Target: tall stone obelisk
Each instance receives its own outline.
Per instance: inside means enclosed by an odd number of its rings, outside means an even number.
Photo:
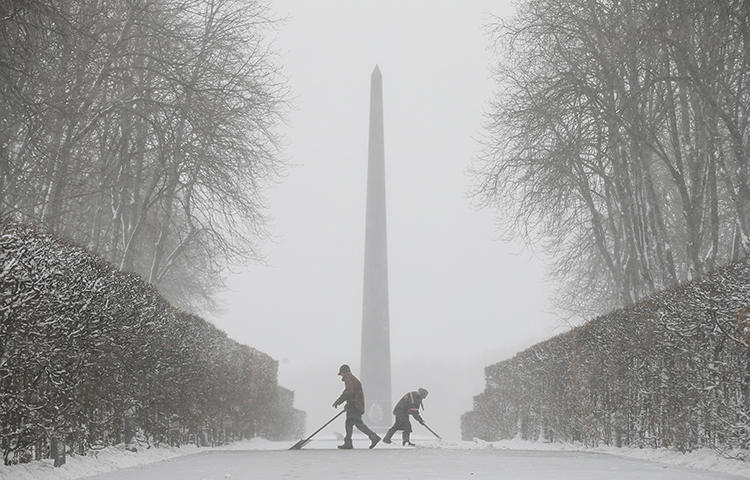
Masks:
[[[361,361],[361,378],[365,392],[366,402],[365,422],[372,427],[390,426],[391,420],[391,378],[387,249],[383,112],[382,89],[382,75],[377,65],[371,75],[371,84],[367,185],[365,248]]]

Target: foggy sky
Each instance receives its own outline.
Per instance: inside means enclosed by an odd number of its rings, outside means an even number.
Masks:
[[[211,319],[233,338],[266,352],[280,360],[280,383],[296,392],[295,406],[308,412],[308,430],[314,429],[336,413],[330,405],[343,388],[336,374],[339,364],[348,362],[359,375],[370,74],[377,63],[383,73],[391,339],[394,397],[423,385],[431,391],[423,417],[444,436],[459,437],[459,415],[471,407],[471,397],[483,389],[483,367],[562,331],[550,312],[544,264],[519,244],[503,242],[496,224],[497,211],[478,210],[469,197],[473,182],[467,170],[480,151],[481,126],[494,88],[490,69],[495,56],[483,26],[491,21],[490,13],[507,17],[513,11],[509,1],[272,0],[274,15],[287,18],[270,34],[293,96],[294,107],[280,132],[283,138],[282,156],[290,165],[286,176],[266,191],[272,238],[261,243],[268,265],[237,266],[229,281],[229,290],[219,299],[225,310]]]

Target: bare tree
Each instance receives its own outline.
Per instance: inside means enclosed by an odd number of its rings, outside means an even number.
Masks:
[[[493,31],[507,58],[498,66],[499,92],[489,115],[484,163],[479,169],[480,195],[488,205],[503,205],[510,215],[509,230],[550,249],[557,258],[555,273],[565,282],[559,296],[561,309],[585,314],[600,313],[616,305],[626,305],[678,282],[695,278],[747,252],[745,230],[747,221],[745,187],[747,175],[747,49],[745,44],[748,9],[740,2],[660,2],[589,0],[563,2],[556,0],[528,0],[519,9],[519,13],[511,22],[498,22]]]
[[[255,242],[263,233],[261,186],[278,168],[274,130],[287,95],[262,34],[272,22],[262,1],[210,0],[128,0],[124,2],[66,0],[62,2],[7,2],[1,7],[3,35],[0,39],[0,70],[3,122],[0,127],[0,215],[12,216],[75,239],[126,270],[137,272],[170,294],[170,300],[187,307],[209,300],[226,263],[256,257]]]

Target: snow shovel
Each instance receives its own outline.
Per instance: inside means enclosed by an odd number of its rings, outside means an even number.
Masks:
[[[442,438],[427,425],[425,424],[427,423],[422,423],[423,426],[439,439],[442,440]]]
[[[302,449],[302,447],[306,445],[312,438],[314,436],[318,433],[324,428],[345,412],[346,410],[342,409],[339,413],[317,430],[308,437],[299,441],[289,448],[289,450],[297,450]]]

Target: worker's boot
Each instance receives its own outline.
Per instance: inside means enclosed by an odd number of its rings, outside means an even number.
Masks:
[[[352,440],[349,438],[345,438],[343,444],[338,446],[337,448],[340,449],[353,449],[353,447]]]
[[[410,432],[406,431],[402,432],[402,445],[405,446],[415,446],[415,444],[410,442]]]
[[[391,439],[396,430],[395,428],[391,427],[383,438],[382,441],[387,444],[391,444]]]

